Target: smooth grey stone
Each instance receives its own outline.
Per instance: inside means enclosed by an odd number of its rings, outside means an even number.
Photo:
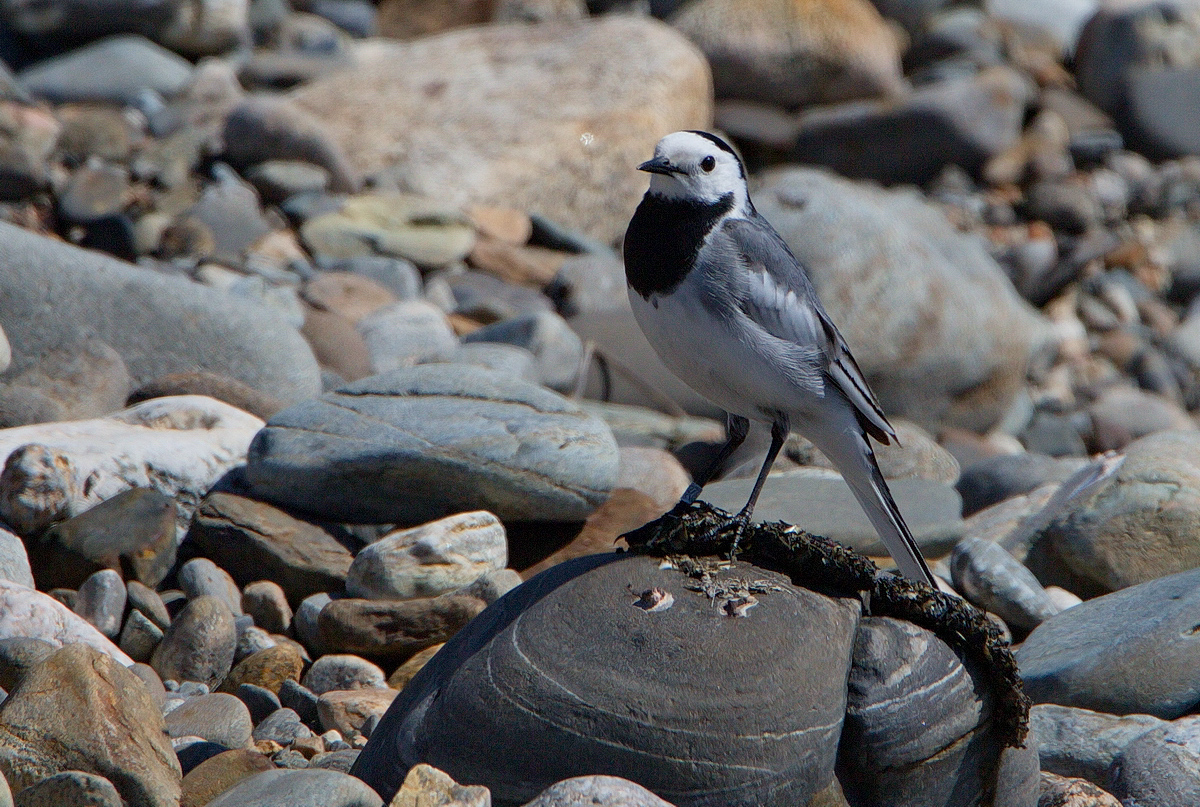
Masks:
[[[456,304],[454,312],[486,322],[502,321],[553,309],[551,303],[544,295],[530,288],[507,283],[491,275],[476,271],[469,271],[446,277]]]
[[[250,713],[252,721],[256,727],[266,718],[281,708],[278,696],[267,688],[253,684],[241,683],[234,694],[245,704]]]
[[[382,807],[383,802],[378,795],[359,779],[334,770],[323,769],[265,771],[241,782],[225,792],[209,803],[208,807],[242,807],[252,804],[256,807]]]
[[[989,158],[1018,141],[1028,91],[1024,77],[1007,67],[996,67],[966,78],[941,82],[918,89],[902,102],[862,101],[815,109],[802,115],[793,153],[797,161],[825,166],[844,176],[894,183],[927,184],[945,165],[954,164],[974,173]]]
[[[209,371],[222,373],[288,402],[309,398],[320,390],[319,368],[310,348],[301,335],[276,313],[181,278],[170,277],[47,238],[12,225],[0,223],[0,263],[7,269],[0,274],[0,306],[5,312],[4,329],[14,348],[13,373],[36,365],[59,344],[65,331],[89,329],[121,355],[136,387],[175,372]],[[45,299],[55,299],[55,306],[44,306]]]
[[[349,773],[360,753],[360,749],[341,749],[315,755],[310,760],[310,768],[317,768],[333,770]]]
[[[254,727],[253,736],[254,741],[272,740],[286,747],[296,740],[314,736],[313,731],[303,723],[298,713],[290,708],[277,708]]]
[[[521,584],[522,580],[520,574],[509,568],[486,572],[472,583],[456,592],[458,594],[475,597],[490,605],[504,595]]]
[[[590,775],[571,778],[555,784],[546,789],[533,800],[527,803],[525,807],[639,807],[671,807],[673,806],[639,784],[614,776]],[[485,807],[491,803],[486,789],[478,787],[466,788],[458,786],[457,791],[477,791],[456,794],[455,802],[466,807]]]
[[[18,76],[21,87],[35,97],[56,103],[87,102],[131,103],[146,90],[170,96],[182,90],[192,76],[193,66],[183,58],[137,35],[116,35],[37,63],[21,71]]]
[[[541,383],[560,391],[569,391],[574,387],[583,353],[583,344],[579,337],[562,317],[552,312],[539,312],[487,325],[465,336],[463,342],[468,343],[503,343],[525,348],[535,355]]]
[[[1048,482],[1062,482],[1086,463],[1084,459],[1070,458],[1058,458],[1031,452],[1023,452],[1018,454],[993,456],[971,464],[962,471],[959,481],[955,485],[963,500],[963,512],[964,518],[992,505],[1021,494],[1027,493]]]
[[[123,807],[124,802],[111,782],[102,776],[82,771],[65,771],[50,776],[15,794],[12,804],[16,807]]]
[[[79,587],[73,610],[95,627],[108,638],[115,639],[120,633],[127,598],[126,587],[119,573],[111,569],[104,569],[91,574]]]
[[[375,34],[376,7],[365,0],[314,0],[311,6],[311,12],[332,22],[343,30],[358,38],[365,38]]]
[[[1017,650],[1016,655],[1027,694],[1035,703],[1054,703],[1116,714],[1150,714],[1167,720],[1185,714],[1200,701],[1200,681],[1194,673],[1200,664],[1200,632],[1194,631],[1200,600],[1200,568],[1154,580],[1085,602],[1042,623]]]
[[[140,662],[148,662],[152,657],[154,651],[162,640],[164,633],[161,629],[140,611],[135,609],[130,611],[120,635],[118,645],[130,658]]]
[[[300,602],[294,615],[294,628],[296,637],[306,646],[311,649],[316,647],[318,636],[318,619],[320,612],[331,600],[329,594],[323,592],[310,595]]]
[[[299,193],[314,192],[324,192],[329,187],[331,178],[329,171],[311,163],[295,160],[268,160],[252,167],[246,171],[246,178],[255,188],[266,203],[279,203]]]
[[[408,300],[390,304],[364,317],[356,325],[369,352],[372,370],[376,373],[383,373],[425,362],[450,360],[458,346],[458,341],[444,313],[435,306],[422,300]]]
[[[173,621],[165,633],[163,640],[155,650],[150,663],[163,679],[202,682],[211,688],[222,681],[232,667],[237,643],[237,636],[233,616],[223,601],[212,596],[203,596],[189,602]]]
[[[234,658],[235,664],[257,652],[276,646],[277,642],[267,631],[251,624],[237,631],[237,643]]]
[[[130,375],[121,357],[113,347],[99,339],[67,335],[61,344],[46,353],[39,364],[7,378],[0,386],[0,426],[11,427],[52,421],[85,419],[107,415],[123,408],[131,386]]]
[[[954,547],[950,563],[955,588],[975,605],[999,616],[1014,630],[1029,632],[1060,611],[1032,573],[997,543],[974,537],[965,537]]]
[[[57,648],[48,641],[31,637],[13,637],[0,639],[0,687],[10,691],[15,688],[26,671],[52,655]]]
[[[648,557],[600,555],[566,561],[544,572],[510,594],[453,637],[392,703],[352,770],[388,799],[396,792],[413,760],[425,761],[459,781],[487,785],[498,803],[524,803],[553,783],[600,768],[638,782],[676,803],[700,803],[718,793],[722,805],[801,805],[830,782],[844,705],[845,682],[859,609],[857,602],[831,599],[789,585],[784,577],[742,564],[716,576],[749,576],[780,588],[758,595],[757,604],[738,619],[688,587],[688,578]],[[633,606],[629,593],[657,587],[674,596],[671,606],[651,613]],[[728,709],[728,692],[734,681],[754,709]],[[718,637],[726,652],[713,654],[710,649]],[[782,630],[791,637],[785,646],[776,641]],[[705,675],[695,675],[696,663],[704,664]]]
[[[217,164],[212,171],[216,180],[206,185],[198,200],[185,214],[188,218],[204,225],[213,236],[211,254],[215,260],[239,265],[244,252],[273,229],[262,213],[257,192],[233,172],[227,165]]]
[[[309,768],[308,758],[298,751],[293,749],[286,749],[277,753],[273,756],[272,760],[277,767],[289,770],[301,770]]]
[[[235,617],[242,615],[241,600],[241,592],[231,575],[208,558],[195,558],[183,564],[177,574],[178,584],[189,600],[204,596],[212,596],[221,600]]]
[[[176,693],[179,697],[188,698],[209,694],[211,691],[210,687],[206,684],[198,681],[184,680],[178,686]]]
[[[846,719],[839,753],[838,778],[852,803],[904,807],[932,804],[971,806],[988,781],[1002,751],[991,731],[992,706],[975,670],[964,665],[952,649],[927,630],[907,622],[885,617],[863,618],[855,643],[853,666],[850,672]],[[1038,798],[1037,752],[1031,747],[1007,750],[998,764],[1010,768],[1004,778],[1009,799],[996,801],[1014,807],[1035,807]]]
[[[293,612],[282,588],[272,580],[261,580],[248,584],[243,588],[242,597],[243,610],[253,619],[255,625],[271,633],[286,634],[290,629]]]
[[[289,677],[281,684],[279,695],[282,706],[296,712],[304,723],[310,727],[319,726],[318,704],[319,696]]]
[[[127,601],[131,608],[139,611],[161,630],[165,630],[170,625],[170,616],[162,599],[156,591],[140,582],[133,580],[126,581]]]
[[[866,554],[884,556],[888,552],[844,480],[832,473],[797,470],[768,475],[754,513],[755,521],[786,521],[814,534],[830,538]],[[955,489],[945,484],[922,479],[890,480],[889,487],[915,538],[927,555],[935,556],[949,550],[963,535],[960,499]],[[738,512],[747,500],[754,482],[753,477],[720,481],[706,486],[701,499],[731,512]]]
[[[318,696],[333,690],[346,690],[367,687],[387,688],[387,680],[382,670],[376,665],[358,656],[342,654],[324,655],[315,661],[303,677],[302,684]]]
[[[506,344],[485,342],[483,343],[465,343],[458,346],[449,360],[453,363],[474,365],[535,383],[541,382],[536,357],[524,348]]]
[[[171,737],[197,736],[228,748],[240,748],[250,744],[253,725],[249,711],[244,703],[235,696],[224,693],[212,693],[187,698],[184,703],[170,712],[165,717],[166,728]]]
[[[613,254],[587,254],[570,257],[559,269],[551,283],[544,289],[544,293],[553,301],[559,313],[568,319],[585,312],[606,311],[624,308],[627,304],[627,286],[623,262]]]
[[[1110,773],[1112,794],[1127,804],[1143,807],[1192,807],[1200,802],[1200,716],[1189,715],[1147,732],[1131,742],[1116,759]]]
[[[0,578],[32,588],[36,587],[24,542],[16,535],[0,524]]]
[[[204,762],[211,758],[231,749],[219,743],[210,742],[197,737],[192,737],[183,745],[176,747],[176,753],[182,770],[185,776]]]
[[[1064,232],[1069,235],[1080,235],[1099,225],[1105,216],[1099,201],[1084,185],[1063,180],[1051,180],[1036,183],[1029,188],[1026,195],[1029,218],[1046,222],[1055,230]]]
[[[879,189],[811,169],[784,168],[765,171],[754,204],[778,231],[799,260],[808,268],[814,286],[888,414],[902,416],[935,433],[949,424],[982,432],[999,423],[1025,388],[1024,380],[1030,356],[1049,341],[1048,322],[1019,297],[1006,275],[980,241],[957,230],[940,210],[912,192]]]
[[[445,365],[424,365],[369,377],[275,415],[250,445],[246,475],[256,496],[344,522],[415,524],[465,511],[486,509],[502,520],[581,521],[605,500],[617,477],[617,447],[607,426],[555,393],[481,368]]]
[[[171,21],[178,11],[178,4],[173,0],[145,0],[136,3],[114,2],[110,0],[51,0],[45,3],[29,4],[12,2],[4,4],[4,18],[6,25],[23,37],[60,44],[64,41],[89,41],[112,34],[123,33],[138,33],[150,36]]]
[[[329,271],[350,272],[364,276],[378,283],[390,291],[401,301],[420,298],[423,284],[420,272],[412,262],[399,258],[380,256],[356,256],[331,262],[321,267]]]
[[[1137,714],[1118,716],[1085,709],[1054,704],[1036,704],[1030,711],[1030,742],[1035,743],[1042,770],[1062,776],[1081,778],[1103,787],[1109,786],[1109,772],[1113,762],[1129,744],[1147,732],[1167,725],[1161,719],[1148,715]]]

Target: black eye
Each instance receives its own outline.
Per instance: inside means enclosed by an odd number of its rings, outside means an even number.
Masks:
[[[716,167],[716,159],[710,155],[702,159],[699,166],[706,172],[710,172]]]

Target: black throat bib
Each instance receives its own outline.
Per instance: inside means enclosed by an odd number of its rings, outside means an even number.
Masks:
[[[639,205],[628,227],[624,241],[624,257],[627,282],[644,299],[655,293],[669,293],[689,274],[706,236],[720,219],[732,209],[735,195],[730,193],[711,203],[665,198],[648,192]]]

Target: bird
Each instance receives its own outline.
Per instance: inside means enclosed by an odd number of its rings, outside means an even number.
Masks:
[[[727,437],[713,462],[696,476],[668,517],[681,518],[693,505],[706,485],[745,439],[752,421],[770,424],[772,441],[745,507],[732,519],[734,556],[767,476],[790,431],[794,428],[825,454],[843,477],[905,578],[938,587],[884,479],[868,437],[889,445],[897,436],[843,338],[817,296],[806,269],[767,220],[757,212],[750,197],[744,163],[728,143],[713,133],[691,130],[668,134],[657,143],[653,158],[636,167],[651,174],[649,187],[628,225],[623,244],[628,295],[636,321],[664,364],[693,390],[726,412]]]

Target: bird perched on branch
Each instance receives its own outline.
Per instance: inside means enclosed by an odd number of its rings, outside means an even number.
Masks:
[[[904,576],[937,587],[882,475],[867,436],[888,445],[896,436],[843,339],[821,304],[805,270],[773,227],[756,210],[750,200],[743,163],[727,142],[707,132],[688,131],[669,134],[658,143],[653,158],[637,167],[652,174],[650,186],[626,230],[624,253],[628,290],[635,317],[662,361],[689,386],[727,412],[727,440],[712,465],[699,475],[670,514],[677,518],[685,514],[710,479],[746,437],[751,420],[771,423],[772,443],[746,506],[734,518],[734,549],[749,521],[768,472],[792,427],[816,445],[840,471]]]

